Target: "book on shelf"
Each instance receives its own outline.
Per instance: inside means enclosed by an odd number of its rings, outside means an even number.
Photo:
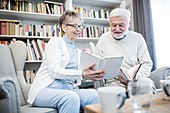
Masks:
[[[101,35],[102,34],[109,31],[110,30],[109,27],[95,26],[89,26],[84,29],[83,30],[80,36],[83,37],[97,38],[99,38]]]
[[[21,22],[17,20],[9,20],[5,19],[7,20],[1,19],[0,20],[0,27],[1,31],[0,29],[0,35],[17,35],[15,33],[17,32],[15,31],[16,29],[15,30],[16,26]]]
[[[2,22],[4,21],[0,22],[0,26],[1,30],[0,33],[2,35],[6,35],[6,22]]]
[[[28,56],[31,56],[29,57],[31,61],[32,60],[36,60],[35,54],[33,48],[33,47],[29,39],[27,39],[27,52]],[[28,60],[29,60],[29,59],[28,59]]]
[[[89,65],[94,63],[96,65],[92,68],[95,70],[104,69],[105,72],[104,79],[109,79],[117,77],[120,69],[121,63],[122,65],[123,58],[122,56],[118,57],[111,57],[113,56],[104,57],[102,58],[94,54],[87,52],[82,51],[81,56],[80,68],[82,69],[88,66]]]
[[[0,44],[7,45],[9,45],[8,41],[0,41]]]
[[[74,8],[75,12],[79,13],[81,16],[85,17],[96,18],[107,19],[109,16],[109,11],[102,8],[97,8],[97,7],[94,9],[93,10],[94,6],[93,8],[85,7],[78,6],[74,6]]]
[[[31,42],[33,46],[33,48],[35,52],[36,60],[42,60],[42,55],[41,57],[40,51],[38,47],[37,42],[33,39]]]
[[[43,57],[44,51],[42,44],[42,40],[38,39],[37,40],[37,44],[40,51],[41,56]]]
[[[0,35],[6,35],[23,36],[35,36],[40,37],[42,36],[47,37],[62,36],[62,33],[58,25],[56,24],[32,24],[21,22],[18,20],[4,20],[0,19]]]
[[[33,39],[30,41],[30,39],[27,39],[26,43],[27,49],[27,60],[29,61],[30,60],[34,60],[32,61],[37,60],[42,60],[43,59],[43,55],[45,50],[45,44],[44,40],[38,39],[37,40]]]
[[[64,8],[63,3],[56,2],[52,1],[44,1],[44,3],[46,6],[46,10],[48,13],[46,14],[56,14],[60,15],[63,14],[64,10]]]
[[[128,70],[126,70],[122,67],[120,68],[119,77],[120,75],[123,79],[128,80],[132,80],[136,79],[137,74],[142,65],[142,63],[139,64],[132,67]]]
[[[13,38],[10,40],[6,40],[0,41],[0,44],[7,45],[8,45],[16,41],[16,40],[17,39]]]
[[[25,1],[19,0],[0,0],[0,9],[9,10],[17,11],[28,12],[40,13],[47,14],[56,14],[60,15],[63,14],[64,10],[64,6],[63,3],[55,2],[51,1],[39,2],[33,1],[29,1],[23,0]]]

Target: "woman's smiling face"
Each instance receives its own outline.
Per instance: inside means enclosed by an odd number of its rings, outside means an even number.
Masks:
[[[68,37],[70,40],[76,40],[79,36],[82,31],[81,27],[82,28],[83,28],[81,19],[79,18],[70,18],[67,23],[62,25],[62,28],[64,32],[64,35]]]

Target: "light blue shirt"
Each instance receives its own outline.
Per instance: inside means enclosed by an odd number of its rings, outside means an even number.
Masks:
[[[70,60],[67,66],[66,65],[66,69],[70,69],[77,70],[78,68],[78,53],[77,48],[74,43],[74,41],[72,41],[66,37],[64,36],[63,38],[66,43],[70,58]]]
[[[78,69],[78,52],[77,48],[74,43],[74,41],[72,41],[65,36],[63,36],[63,40],[65,41],[68,51],[70,58],[69,62],[65,68],[65,69],[69,69],[76,70]],[[72,89],[73,87],[74,86],[70,84],[74,84],[76,82],[75,79],[57,79],[48,87],[53,87],[53,88],[57,86],[58,88],[67,89]],[[66,84],[64,85],[59,85],[61,84]],[[58,86],[62,86],[63,87],[58,87]]]

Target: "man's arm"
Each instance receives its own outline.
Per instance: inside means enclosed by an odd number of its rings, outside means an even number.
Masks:
[[[139,41],[138,54],[139,63],[141,63],[142,64],[137,74],[137,78],[144,77],[148,77],[150,75],[151,69],[153,64],[151,59],[150,56],[146,43],[144,39],[145,38],[141,38],[141,41]]]

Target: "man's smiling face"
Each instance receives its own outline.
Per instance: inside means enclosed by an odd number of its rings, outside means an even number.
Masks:
[[[109,22],[110,26],[110,27],[113,37],[114,37],[118,39],[119,39],[125,36],[128,30],[129,24],[128,22],[127,24],[126,18],[123,16],[114,16],[110,18],[110,24]]]

